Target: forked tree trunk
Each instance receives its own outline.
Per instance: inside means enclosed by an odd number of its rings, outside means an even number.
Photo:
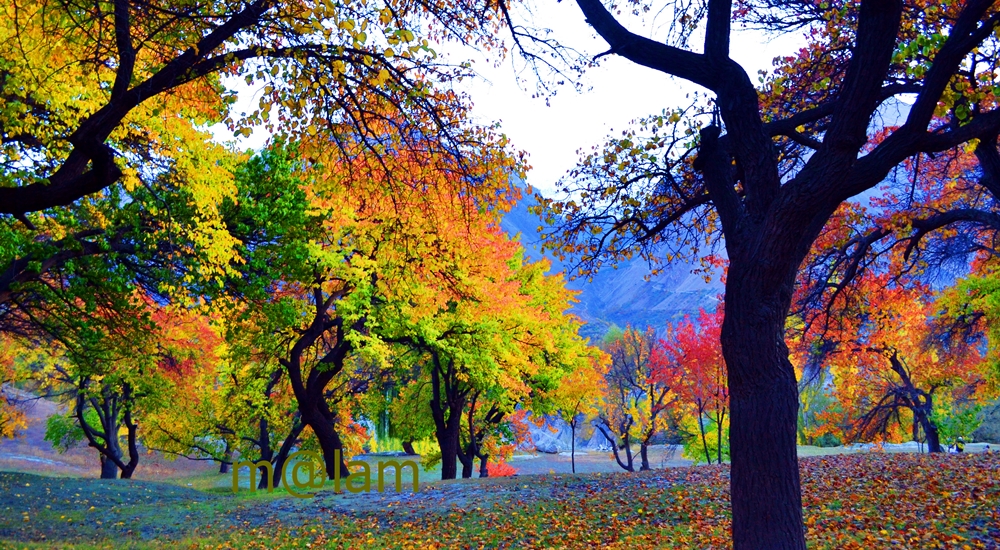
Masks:
[[[472,477],[474,466],[474,455],[469,452],[458,452],[458,458],[462,465],[462,479],[468,479]]]
[[[701,407],[699,405],[698,412],[698,423],[700,435],[702,442],[707,464],[711,464],[711,458],[709,453],[709,449],[707,443],[706,431],[704,425],[704,414]]]
[[[767,302],[759,292],[747,292],[735,263],[730,268],[726,294],[726,311],[722,334],[722,345],[729,372],[730,420],[731,490],[734,541],[738,549],[805,549],[796,441],[798,402],[796,378],[784,340],[784,325],[789,301],[777,299]],[[786,284],[790,296],[792,278]]]

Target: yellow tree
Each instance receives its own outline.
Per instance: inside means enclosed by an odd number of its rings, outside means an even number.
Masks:
[[[657,343],[655,332],[650,326],[644,332],[629,326],[623,331],[610,331],[605,337],[603,347],[610,357],[610,365],[604,377],[602,412],[597,421],[596,426],[612,444],[613,455],[619,466],[628,471],[634,471],[632,445],[634,441],[640,445],[641,470],[649,470],[648,449],[654,436],[658,435],[666,425],[670,406],[675,402],[677,395],[673,391],[674,381],[657,374],[653,359]],[[618,450],[624,450],[625,456],[623,461]]]
[[[571,427],[571,471],[575,474],[575,443],[579,426],[598,413],[601,395],[601,381],[608,368],[609,356],[595,348],[595,352],[590,361],[583,362],[578,368],[568,373],[561,378],[552,398],[554,402],[554,407],[561,418]]]

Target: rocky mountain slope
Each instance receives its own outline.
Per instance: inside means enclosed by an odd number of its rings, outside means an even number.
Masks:
[[[579,279],[568,282],[568,287],[581,291],[578,302],[571,311],[588,323],[582,332],[593,340],[600,339],[612,324],[623,327],[629,324],[638,327],[652,326],[659,331],[663,330],[666,322],[679,320],[686,314],[696,316],[700,307],[710,311],[716,307],[718,296],[724,291],[717,275],[707,284],[702,275],[690,273],[697,266],[677,262],[648,281],[644,279],[651,271],[644,260],[637,258],[619,265],[617,270],[607,266],[590,281]],[[530,194],[505,216],[501,225],[512,236],[518,236],[533,260],[541,257],[540,218],[527,210],[537,201]],[[572,266],[558,261],[549,254],[553,273],[565,272]]]

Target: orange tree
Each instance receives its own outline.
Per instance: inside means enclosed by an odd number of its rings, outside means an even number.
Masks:
[[[33,222],[27,214],[73,202],[119,182],[130,188],[147,180],[151,164],[182,164],[200,155],[198,143],[207,142],[207,136],[194,130],[201,125],[225,121],[235,132],[249,135],[251,126],[262,125],[281,135],[325,135],[336,146],[353,147],[366,141],[340,140],[332,121],[348,122],[357,136],[384,138],[386,127],[373,128],[367,118],[373,97],[382,98],[396,112],[391,133],[408,142],[432,130],[438,154],[459,155],[459,146],[474,137],[463,130],[460,98],[434,90],[434,84],[446,83],[468,72],[457,65],[445,65],[432,49],[430,41],[454,40],[486,48],[497,44],[498,8],[490,3],[420,4],[392,1],[355,4],[258,0],[178,6],[172,3],[120,1],[91,4],[20,0],[4,5],[0,36],[0,122],[4,138],[0,160],[5,166],[0,187],[0,212]],[[232,110],[241,79],[257,93],[258,104],[243,113]],[[364,147],[374,152],[379,148],[369,141]]]
[[[842,202],[876,186],[897,167],[919,154],[952,154],[961,144],[994,146],[1000,119],[992,93],[997,54],[994,31],[1000,19],[992,1],[974,1],[941,5],[918,1],[866,0],[859,2],[734,2],[670,3],[678,17],[666,44],[624,26],[618,11],[598,0],[575,1],[612,55],[691,82],[709,91],[714,107],[670,112],[651,118],[583,159],[566,184],[572,198],[544,203],[542,210],[555,225],[550,238],[556,249],[582,260],[585,272],[639,253],[655,261],[692,253],[696,243],[724,242],[729,263],[721,341],[730,379],[733,536],[735,548],[805,548],[798,464],[796,453],[797,383],[784,336],[797,274],[818,235]],[[806,29],[805,47],[779,61],[779,68],[756,83],[728,54],[733,20],[779,32]],[[870,135],[873,119],[887,101],[902,93],[913,94],[913,103],[896,125]],[[659,12],[650,2],[632,2],[635,13]],[[696,35],[702,47],[689,47]]]
[[[883,436],[893,437],[894,429],[910,429],[912,439],[920,439],[921,430],[931,452],[942,452],[937,414],[939,409],[982,398],[987,387],[987,362],[980,351],[978,339],[959,331],[948,331],[949,320],[934,295],[925,285],[893,283],[889,274],[876,275],[870,272],[856,282],[859,290],[848,308],[834,310],[840,318],[835,329],[824,330],[820,338],[813,332],[807,332],[802,342],[809,347],[823,346],[822,360],[832,375],[835,396],[853,420],[852,438],[866,440]],[[816,329],[830,325],[815,323]]]
[[[565,375],[560,381],[552,397],[557,413],[570,427],[571,437],[571,471],[575,474],[575,444],[580,424],[597,414],[600,403],[600,396],[601,381],[608,367],[609,357],[605,354],[596,355],[591,361],[585,362],[575,370]]]
[[[649,470],[648,449],[654,436],[659,435],[667,424],[671,406],[676,403],[677,395],[675,391],[679,378],[664,376],[660,364],[654,361],[657,344],[655,332],[651,326],[642,332],[630,326],[623,331],[614,330],[605,335],[603,350],[609,355],[609,366],[603,377],[601,412],[595,425],[612,444],[613,455],[619,466],[628,471],[634,471],[632,448],[633,441],[640,446],[640,470]],[[624,450],[624,461],[619,450]]]
[[[491,222],[513,192],[506,177],[516,163],[501,149],[466,150],[463,169],[451,157],[438,155],[432,150],[403,149],[389,137],[380,146],[385,154],[344,157],[341,150],[319,141],[301,143],[297,149],[277,147],[252,160],[238,173],[239,196],[223,204],[223,217],[242,244],[239,251],[246,264],[238,276],[227,277],[222,289],[213,290],[210,280],[201,289],[208,293],[222,293],[232,352],[243,356],[270,354],[290,386],[299,417],[322,449],[329,476],[347,468],[342,434],[352,430],[357,395],[378,387],[396,370],[389,344],[413,335],[413,327],[462,301],[466,295],[507,299],[512,283],[503,278],[493,280],[487,275],[507,265],[495,258],[514,245],[498,240],[501,234]],[[502,309],[501,304],[491,301],[486,306],[491,314]],[[467,180],[472,161],[476,162],[475,182]],[[501,288],[480,289],[494,283]]]

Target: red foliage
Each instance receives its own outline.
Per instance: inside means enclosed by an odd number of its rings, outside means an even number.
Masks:
[[[503,477],[512,476],[518,473],[518,470],[502,460],[495,462],[487,462],[487,470],[489,477]]]

